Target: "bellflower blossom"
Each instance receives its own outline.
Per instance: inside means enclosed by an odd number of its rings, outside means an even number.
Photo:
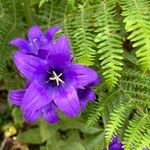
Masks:
[[[109,150],[124,150],[123,145],[120,141],[118,136],[115,136],[112,140],[110,144],[109,145]],[[141,150],[148,150],[150,149],[144,148]],[[104,150],[106,150],[105,148]]]
[[[60,27],[58,26],[54,26],[50,28],[48,28],[45,34],[45,36],[42,32],[39,26],[37,25],[32,26],[30,29],[29,29],[27,37],[28,37],[28,40],[25,39],[21,37],[16,38],[11,41],[10,44],[15,46],[18,47],[21,52],[31,55],[35,55],[43,59],[45,59],[46,56],[48,52],[46,49],[44,50],[41,49],[42,47],[47,45],[51,43],[52,44],[54,43],[53,39],[56,32],[60,30]]]
[[[118,137],[119,136],[115,136],[112,140],[110,144],[109,145],[109,150],[124,150],[123,145],[124,144],[120,143],[120,141]],[[104,150],[106,150],[105,148]]]
[[[120,141],[118,137],[116,137],[118,136],[114,137],[109,146],[109,149],[112,150],[124,150],[123,145]]]
[[[72,59],[69,42],[66,36],[62,35],[56,42],[52,44],[50,43],[40,47],[38,51],[41,51],[42,53],[36,53],[32,52],[30,56],[25,53],[21,51],[24,49],[18,50],[20,51],[15,52],[14,57],[14,61],[17,67],[20,72],[29,82],[28,86],[24,89],[18,90],[13,90],[9,92],[9,97],[12,103],[21,107],[24,117],[27,121],[31,122],[35,121],[42,115],[48,123],[53,123],[59,120],[59,117],[57,113],[56,109],[60,109],[63,113],[70,117],[76,117],[80,112],[81,108],[85,109],[86,102],[87,100],[92,101],[95,99],[95,95],[90,86],[96,86],[99,82],[99,78],[96,72],[90,68],[79,64],[76,64],[71,61]],[[35,37],[40,34],[40,30],[35,30],[35,32],[32,32],[32,37]],[[48,52],[44,56],[44,58],[40,56],[44,51]],[[34,54],[39,54],[37,55],[32,55]]]

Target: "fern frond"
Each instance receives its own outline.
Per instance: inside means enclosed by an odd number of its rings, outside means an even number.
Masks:
[[[93,108],[90,113],[86,124],[88,125],[86,126],[94,126],[92,125],[96,124],[96,123],[99,119],[101,115],[102,117],[102,112],[104,108],[102,107],[98,107],[99,105],[99,103],[95,102],[95,106],[94,104]]]
[[[16,26],[16,14],[15,1],[13,0],[12,2],[14,10],[14,17],[13,15],[14,20],[14,24],[12,26],[12,22],[13,22],[11,17],[13,16],[7,16],[7,15],[4,8],[3,9],[3,5],[1,1],[0,0],[0,5],[2,12],[1,16],[0,17],[0,81],[2,78],[4,73],[4,69],[6,65],[6,61],[9,60],[11,52],[10,54],[10,52],[8,46],[8,41],[12,35],[14,30]],[[11,25],[11,30],[10,28]]]
[[[88,119],[86,124],[88,125],[86,126],[94,126],[92,125],[96,124],[96,123],[99,119],[101,115],[102,117],[102,113],[104,109],[104,108],[103,104],[101,107],[101,104],[102,100],[97,101],[99,102],[95,102],[89,114]],[[99,95],[103,96],[101,95],[105,93],[103,93]]]
[[[74,10],[75,0],[68,0],[68,3],[69,7],[73,8]]]
[[[95,52],[94,48],[95,46],[94,40],[94,36],[92,32],[92,28],[90,28],[90,24],[89,22],[92,17],[91,13],[93,12],[89,11],[85,11],[83,6],[80,6],[80,13],[77,13],[77,15],[74,21],[75,30],[74,30],[73,34],[74,34],[73,38],[74,42],[72,46],[75,53],[76,59],[77,62],[89,66],[94,64]]]
[[[150,115],[146,113],[145,114],[141,114],[139,113],[135,115],[133,120],[130,121],[128,128],[126,131],[124,141],[124,146],[125,150],[129,150],[139,148],[138,146],[142,144],[143,143],[145,143],[146,138],[150,139],[150,135],[147,134],[147,129],[150,128]],[[145,145],[142,146],[147,146],[147,144],[149,145],[150,141]],[[142,135],[145,134],[145,136]]]
[[[132,43],[133,41],[133,47],[137,48],[136,55],[138,58],[139,63],[143,72],[145,73],[148,70],[150,70],[150,11],[148,1],[144,0],[121,0],[121,4],[123,11],[122,15],[126,18],[124,20],[125,24],[125,28],[127,32],[131,32],[131,33],[128,38]]]
[[[127,95],[128,93],[130,97],[136,100],[136,102],[140,102],[139,103],[143,101],[145,103],[150,103],[149,101],[150,97],[149,90],[150,92],[150,78],[145,74],[142,79],[140,72],[134,69],[125,69],[124,72],[123,79],[122,77],[119,81],[119,87],[120,85],[123,90],[124,90]]]
[[[98,49],[98,53],[100,56],[99,60],[101,61],[102,71],[103,69],[103,74],[109,89],[111,90],[117,83],[118,79],[121,75],[120,74],[121,69],[122,71],[122,66],[123,64],[121,60],[124,58],[120,55],[123,53],[122,46],[121,37],[117,32],[119,31],[119,27],[118,23],[115,19],[116,13],[114,9],[115,7],[115,1],[104,1],[100,6],[95,13],[95,18],[96,22],[95,25],[97,29],[97,31],[96,29],[97,34],[94,41],[99,43],[97,47]]]
[[[101,117],[99,116],[103,116],[104,114],[105,109],[112,105],[113,105],[113,104],[116,100],[117,99],[118,101],[118,95],[120,94],[120,90],[116,90],[112,92],[106,94],[106,93],[102,91],[98,94],[99,98],[97,103],[96,101],[95,103],[92,110],[91,109],[91,113],[90,113],[88,118],[87,125],[90,126],[94,125],[98,120]]]
[[[110,114],[110,118],[108,124],[106,126],[106,134],[105,132],[106,145],[108,146],[113,137],[114,136],[115,136],[122,126],[124,122],[125,118],[126,120],[126,115],[125,115],[127,111],[126,107],[122,104],[119,104],[119,105],[115,107],[113,112]]]
[[[142,135],[141,134],[141,138],[142,140],[140,142],[135,145],[135,149],[138,150],[142,150],[143,148],[143,147],[148,149],[150,146],[150,139],[149,141],[150,137],[150,132],[147,131],[147,132]]]
[[[138,59],[137,58],[133,52],[130,52],[130,53],[126,51],[124,51],[124,59],[131,63],[132,63],[132,67],[134,65],[137,67],[139,67]]]

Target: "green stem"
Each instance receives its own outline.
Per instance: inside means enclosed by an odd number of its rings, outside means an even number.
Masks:
[[[32,21],[31,14],[31,8],[30,10],[31,4],[31,0],[23,0],[23,9],[24,13],[25,21],[27,24],[27,25],[31,25]]]

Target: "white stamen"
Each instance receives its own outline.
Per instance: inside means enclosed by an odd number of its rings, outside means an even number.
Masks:
[[[39,46],[37,42],[39,41],[35,38],[33,40],[34,45],[35,43],[36,48],[39,48]]]
[[[45,82],[48,83],[50,79],[51,80],[56,81],[57,86],[59,86],[59,84],[62,83],[64,84],[65,82],[61,79],[59,78],[63,75],[62,74],[61,72],[58,76],[54,70],[53,72],[53,77],[50,77],[48,81]],[[50,73],[49,71],[48,73]],[[59,82],[60,82],[60,83],[59,83]]]

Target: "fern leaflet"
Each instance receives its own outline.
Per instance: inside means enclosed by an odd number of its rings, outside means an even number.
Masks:
[[[140,66],[144,73],[145,72],[148,70],[150,70],[150,11],[148,2],[144,0],[122,0],[121,3],[123,10],[123,11],[122,15],[125,16],[124,23],[125,21],[125,28],[127,32],[131,32],[131,33],[128,38],[131,42],[135,43],[133,45],[133,47],[137,48],[136,55],[138,57]]]
[[[96,29],[97,34],[94,41],[99,43],[97,47],[99,49],[98,52],[100,54],[100,58],[98,59],[101,61],[102,71],[103,69],[103,74],[109,89],[111,90],[114,86],[116,84],[117,84],[118,79],[121,75],[120,74],[121,69],[122,71],[122,67],[121,66],[123,65],[121,61],[124,58],[120,55],[123,53],[121,42],[121,38],[119,34],[116,32],[119,30],[119,26],[117,21],[113,18],[116,16],[116,13],[114,9],[115,5],[115,1],[104,1],[100,6],[98,10],[95,12],[95,16],[97,31]]]
[[[133,120],[130,121],[128,128],[126,131],[124,141],[124,146],[125,150],[129,150],[134,149],[139,146],[139,143],[141,146],[141,143],[145,143],[144,139],[147,141],[145,138],[149,137],[147,138],[150,139],[150,135],[148,136],[148,134],[145,134],[145,137],[142,135],[145,133],[147,133],[147,130],[150,126],[150,115],[146,113],[145,114],[141,114],[139,113],[135,115]],[[150,145],[150,141],[145,145],[146,147],[149,142]]]
[[[127,109],[126,111],[126,107],[122,104],[120,104],[113,110],[115,111],[110,114],[110,118],[108,124],[106,126],[106,135],[105,133],[106,145],[108,146],[110,142],[113,137],[114,136],[118,133],[117,132],[122,126],[126,117],[126,114],[125,116]]]

